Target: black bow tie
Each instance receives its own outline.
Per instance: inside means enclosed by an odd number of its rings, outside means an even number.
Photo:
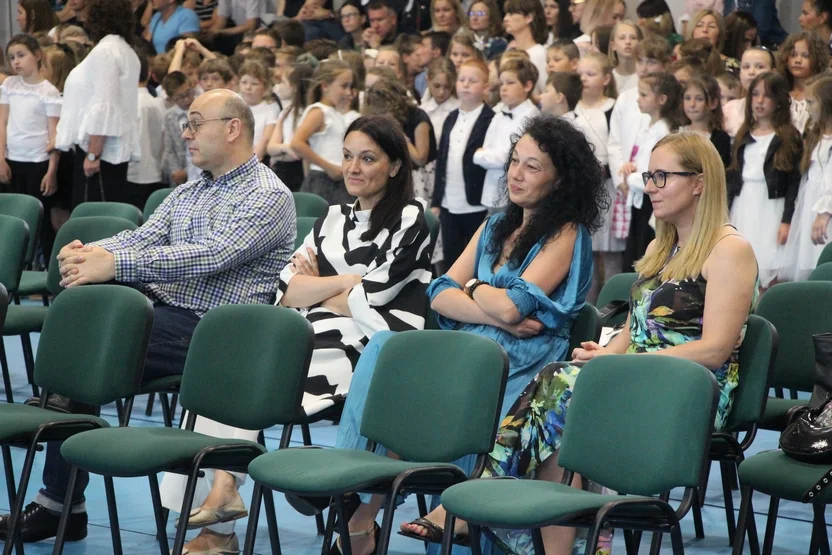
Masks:
[[[513,119],[513,115],[511,112],[503,111],[502,112],[503,114],[510,119]]]

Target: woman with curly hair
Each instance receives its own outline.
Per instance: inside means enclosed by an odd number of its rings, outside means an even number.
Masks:
[[[591,233],[601,226],[608,201],[604,181],[604,172],[584,134],[564,119],[544,114],[530,120],[513,143],[506,161],[506,210],[488,217],[447,274],[433,281],[427,292],[441,328],[462,330],[494,339],[507,351],[510,364],[509,377],[502,405],[507,412],[532,379],[549,361],[567,359],[570,327],[584,303],[592,279],[592,254]],[[356,367],[338,433],[336,447],[363,449],[367,442],[359,433],[364,401],[378,352],[391,333],[381,332],[372,337]],[[374,522],[384,497],[361,496],[361,502],[349,523],[353,554],[364,555],[374,552]],[[402,533],[424,541],[441,539],[442,510],[438,509],[425,518],[402,526]],[[474,467],[473,455],[456,462],[469,473]]]
[[[813,32],[803,32],[790,35],[781,46],[777,55],[777,71],[787,79],[790,88],[792,123],[802,134],[809,117],[809,113],[806,106],[805,92],[810,79],[827,70],[830,62],[829,48],[826,41]]]
[[[88,0],[86,29],[96,45],[68,76],[65,83],[62,116],[57,129],[56,148],[66,151],[74,150],[73,206],[90,200],[129,202],[132,197],[127,185],[127,168],[131,157],[139,154],[138,125],[138,89],[140,62],[131,45],[134,23],[134,17],[130,0]]]

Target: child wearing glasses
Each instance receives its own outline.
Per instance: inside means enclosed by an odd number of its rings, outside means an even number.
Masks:
[[[173,105],[167,109],[164,116],[163,146],[163,172],[166,176],[171,186],[177,186],[191,180],[199,178],[200,170],[193,165],[185,141],[182,137],[183,126],[187,121],[187,113],[195,97],[195,92],[187,76],[179,71],[174,71],[167,74],[162,82],[162,87],[168,98],[173,101]]]

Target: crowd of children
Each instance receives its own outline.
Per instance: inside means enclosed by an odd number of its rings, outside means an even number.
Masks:
[[[167,53],[136,48],[141,66],[139,105],[142,158],[130,164],[128,179],[137,207],[158,187],[176,186],[198,177],[181,132],[190,105],[199,94],[218,88],[235,89],[252,109],[255,123],[255,156],[272,168],[290,189],[312,192],[332,203],[350,202],[341,177],[342,138],[348,125],[362,113],[388,113],[404,128],[414,166],[414,194],[426,199],[441,221],[442,237],[433,261],[451,265],[488,214],[507,203],[504,178],[507,151],[527,119],[543,111],[566,118],[583,131],[607,177],[609,203],[603,228],[594,234],[595,292],[612,274],[631,270],[654,236],[651,204],[642,191],[652,147],[665,136],[682,128],[708,137],[726,166],[731,223],[752,242],[759,262],[761,287],[807,277],[829,237],[832,197],[829,161],[832,151],[832,77],[827,72],[831,55],[827,39],[809,31],[790,35],[776,52],[755,44],[753,19],[738,11],[725,20],[715,5],[683,17],[684,37],[678,34],[665,2],[641,2],[637,22],[621,18],[626,8],[623,0],[588,0],[569,7],[573,20],[581,23],[582,36],[569,35],[560,23],[557,0],[507,0],[501,7],[493,0],[476,0],[466,12],[437,5],[433,27],[420,36],[403,34],[374,48],[359,48],[362,39],[363,4],[348,2],[340,9],[344,27],[352,29],[340,42],[318,39],[305,42],[293,21],[252,34],[228,57],[209,50],[195,38],[172,40]],[[69,71],[85,55],[85,41],[72,38],[79,30],[65,27],[58,33],[16,36],[5,48],[7,76],[0,87],[0,179],[6,189],[38,196],[52,219],[40,236],[42,252],[49,254],[54,233],[73,206],[63,186],[67,159],[52,147],[61,109],[61,91]]]

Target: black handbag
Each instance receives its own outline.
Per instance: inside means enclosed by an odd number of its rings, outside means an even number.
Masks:
[[[781,448],[786,455],[793,459],[816,464],[832,464],[832,333],[813,335],[815,354],[815,385],[808,405],[799,407],[790,411],[789,423],[781,434],[779,442]],[[828,473],[804,495],[804,502],[809,502],[828,485],[832,474]]]

